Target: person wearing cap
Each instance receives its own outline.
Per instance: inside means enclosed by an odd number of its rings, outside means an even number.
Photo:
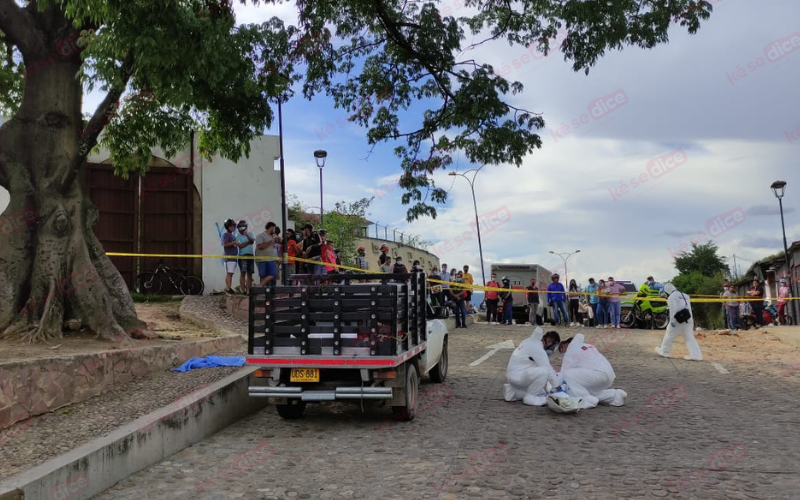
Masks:
[[[610,314],[611,328],[620,329],[621,302],[621,297],[626,291],[623,285],[615,282],[613,277],[609,276],[606,288],[606,293],[608,296],[608,305]]]
[[[786,306],[791,295],[791,290],[786,280],[782,278],[779,283],[778,300],[777,299],[778,311],[779,323],[782,325],[786,325]]]
[[[391,259],[389,255],[388,256],[389,249],[388,245],[384,244],[380,247],[381,254],[379,257],[378,262],[381,273],[392,273],[392,268]]]
[[[566,295],[564,287],[559,281],[560,277],[558,273],[554,273],[551,277],[551,282],[547,288],[547,304],[553,308],[553,316],[555,324],[559,326],[566,326],[568,322],[568,316],[565,303],[566,299]]]
[[[236,222],[232,219],[227,219],[224,223],[225,232],[221,235],[221,242],[223,247],[224,253],[227,257],[225,261],[226,276],[225,280],[226,286],[225,293],[229,294],[233,294],[232,285],[232,279],[237,267],[237,257],[239,253],[239,245],[235,235],[233,234],[236,227]]]
[[[599,403],[614,406],[624,406],[627,401],[627,394],[624,390],[611,388],[615,379],[615,373],[609,361],[596,349],[594,345],[585,343],[583,334],[579,333],[574,337],[561,342],[558,349],[562,356],[562,364],[560,370],[553,378],[552,383],[554,387],[562,386],[566,393],[571,397],[582,400],[581,407],[585,409],[596,407]],[[561,384],[566,383],[566,388]]]
[[[698,361],[702,361],[703,357],[699,346],[694,335],[694,325],[691,307],[691,301],[688,295],[678,291],[672,283],[666,283],[663,291],[661,295],[667,297],[667,304],[670,317],[670,321],[668,325],[661,345],[655,348],[657,354],[664,357],[669,357],[673,343],[678,335],[682,335],[689,353],[684,359]],[[688,317],[681,317],[681,315],[688,315]]]
[[[357,255],[355,260],[356,262],[356,266],[360,269],[365,270],[369,270],[369,264],[367,259],[365,255],[366,250],[364,246],[359,246],[357,249]]]
[[[559,333],[552,331],[543,334],[543,329],[537,326],[529,337],[523,340],[512,353],[507,366],[506,377],[507,381],[504,385],[504,400],[508,402],[522,400],[525,405],[536,406],[543,406],[547,405],[546,396],[546,383],[557,375],[548,358],[555,352],[560,341]]]

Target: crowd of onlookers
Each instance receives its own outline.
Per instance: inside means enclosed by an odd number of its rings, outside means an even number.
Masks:
[[[467,314],[475,313],[472,303],[473,292],[471,288],[474,281],[473,277],[469,272],[469,265],[464,265],[462,270],[458,270],[454,267],[448,271],[448,264],[442,264],[440,269],[432,268],[429,274],[429,278],[439,279],[442,283],[432,287],[432,303],[440,307],[447,307],[451,304],[455,314],[456,328],[467,328],[466,319]],[[463,284],[463,287],[450,285],[450,283]],[[415,261],[414,269],[418,269],[419,263]]]
[[[732,330],[746,329],[753,326],[765,326],[769,324],[778,325],[787,325],[786,309],[791,292],[790,286],[785,279],[780,279],[778,288],[777,307],[764,305],[765,289],[760,280],[754,279],[751,286],[743,296],[736,293],[735,285],[724,284],[724,290],[720,297],[724,299],[724,315],[726,326]],[[743,299],[762,299],[760,300],[741,300]]]

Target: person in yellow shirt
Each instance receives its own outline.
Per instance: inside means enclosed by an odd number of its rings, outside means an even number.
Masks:
[[[464,283],[468,285],[473,285],[473,277],[468,271],[470,266],[464,265],[463,267],[463,271],[462,275]],[[467,290],[466,301],[466,311],[472,311],[471,304],[472,290],[471,288]]]

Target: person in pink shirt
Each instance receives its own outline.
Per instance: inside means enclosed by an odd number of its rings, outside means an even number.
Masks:
[[[778,313],[779,321],[781,325],[786,325],[786,320],[785,311],[788,301],[787,299],[791,296],[791,291],[785,279],[781,279],[778,294],[778,299],[777,303],[778,307]]]
[[[625,287],[621,284],[615,282],[613,277],[609,277],[606,283],[606,294],[609,295],[608,300],[608,305],[611,321],[612,328],[620,329],[621,301],[621,297],[625,292]]]

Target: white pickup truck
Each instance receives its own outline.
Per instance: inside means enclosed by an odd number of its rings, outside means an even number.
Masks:
[[[425,273],[404,274],[334,275],[342,283],[334,283],[331,276],[292,275],[289,280],[305,284],[290,286],[276,286],[250,289],[249,326],[247,364],[257,366],[256,377],[267,379],[267,385],[250,386],[250,396],[273,398],[280,416],[287,419],[301,418],[308,403],[348,400],[384,400],[391,406],[396,420],[412,420],[416,415],[421,377],[428,375],[433,382],[440,383],[446,379],[448,366],[448,331],[443,321],[432,317],[426,300]]]

